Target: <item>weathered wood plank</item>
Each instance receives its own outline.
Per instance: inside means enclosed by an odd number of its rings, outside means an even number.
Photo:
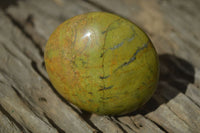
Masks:
[[[103,133],[123,133],[123,131],[114,123],[107,118],[109,117],[104,116],[100,116],[93,114],[92,114],[90,118],[90,119],[94,124],[94,125],[100,129]]]
[[[132,117],[127,116],[123,116],[121,117],[117,117],[118,121],[119,121],[125,125],[130,128],[134,131],[136,132],[138,130],[134,130],[137,129],[137,128],[135,124],[131,118]]]
[[[2,113],[2,107],[0,107],[1,108],[0,111],[1,109],[0,114],[0,133],[20,133],[23,132],[19,129],[21,128],[18,128],[14,122],[11,121],[13,120],[9,120],[9,118],[5,115]]]
[[[194,85],[193,84],[189,84],[185,94],[191,99],[200,107],[200,88],[198,88]]]
[[[154,95],[153,98],[154,99],[159,103],[160,100],[162,104],[163,103],[167,103],[167,104],[169,107],[170,111],[173,111],[174,115],[184,121],[184,123],[188,125],[188,129],[192,131],[190,132],[197,132],[199,131],[198,127],[200,122],[199,113],[200,110],[198,106],[197,106],[190,100],[184,95],[175,88],[171,86],[166,82],[163,82],[163,80],[160,84],[159,89],[157,95]],[[199,96],[198,95],[200,92],[197,88],[191,87],[190,84],[186,91],[186,95],[187,95],[195,100],[192,100],[197,103],[198,103]],[[154,122],[157,122],[160,126],[160,121],[162,127],[167,126],[165,127],[170,128],[170,125],[166,125],[162,123],[160,119],[159,119]],[[162,113],[163,110],[159,111],[155,110],[153,113],[149,113],[152,114],[157,112],[157,115],[158,116],[154,116],[153,119],[154,121],[154,117],[160,117],[161,114],[158,113]],[[171,117],[167,118],[171,120],[175,121],[172,117],[170,118]],[[172,128],[174,130],[168,130],[165,128],[168,131],[176,131]],[[163,114],[163,118],[164,117],[166,114]],[[170,100],[168,103],[166,102],[169,100]],[[148,114],[147,114],[148,117],[150,115]],[[168,117],[169,116],[165,116],[166,117]],[[180,124],[180,126],[179,129],[181,126]],[[196,90],[196,94],[195,92]],[[163,101],[165,102],[162,102]]]
[[[37,115],[32,112],[23,102],[14,90],[10,87],[1,83],[0,86],[2,95],[0,99],[0,103],[2,107],[3,108],[17,121],[21,126],[23,132],[27,132],[32,131],[39,133],[39,132],[50,133],[55,133],[56,131],[57,130],[50,126],[50,124],[37,117]],[[1,49],[3,49],[2,46]],[[39,127],[41,128],[38,128]]]
[[[198,126],[199,127],[200,120],[199,115],[200,108],[197,106],[190,100],[184,95],[175,88],[171,86],[165,82],[161,82],[159,86],[163,88],[159,88],[159,96],[157,95],[153,97],[155,100],[159,102],[159,100],[164,98],[164,100],[165,102],[162,103],[166,103],[169,108],[168,110],[173,111],[174,115],[184,121],[184,123],[188,125],[189,130],[191,130],[191,132],[197,132],[200,130],[196,127]],[[192,87],[193,90],[190,89],[192,88],[187,88],[186,93],[186,95],[191,96],[194,98],[197,98],[193,101],[198,101],[199,97],[198,98],[198,93],[200,93],[200,91],[195,89],[196,93],[193,97],[192,94],[194,90]],[[155,110],[154,113],[156,113],[157,112],[157,117],[160,117],[161,114],[158,113],[162,113],[163,110],[159,111]],[[158,122],[161,122],[159,118],[157,122],[159,125],[160,123]],[[166,125],[167,128],[170,128],[170,125]],[[170,117],[167,119],[171,119],[167,121],[169,121],[172,119],[173,121],[173,118],[170,118]],[[164,127],[164,125],[162,122],[161,126]],[[167,129],[165,130],[169,131],[173,131],[171,130]],[[168,114],[164,114],[163,113],[163,117],[166,115]],[[168,99],[169,101],[167,104]],[[154,114],[153,113],[149,113],[152,114]],[[149,115],[148,113],[147,116]],[[180,124],[180,126],[179,129],[181,126]],[[156,117],[155,115],[154,117]],[[165,116],[167,117],[169,116]]]
[[[166,103],[170,100],[177,96],[180,91],[175,88],[175,87],[171,85],[166,81],[164,81],[160,80],[158,87],[156,91],[150,100],[140,109],[135,113],[140,113],[144,115],[145,115],[151,112],[156,110],[161,105]]]
[[[194,82],[197,87],[200,88],[200,68],[195,68],[195,73],[194,78],[195,76],[195,81]]]
[[[167,131],[169,132],[182,133],[191,133],[193,132],[187,124],[176,116],[164,103],[163,105],[161,105],[158,109],[153,112],[150,113],[146,115],[147,117],[161,126]]]
[[[125,133],[137,133],[133,130],[127,125],[120,121],[116,119],[116,116],[115,118],[113,117],[109,118],[113,120],[111,121],[114,121],[117,125],[121,127]]]
[[[143,115],[137,114],[139,115],[131,116],[125,116],[117,118],[120,120],[120,121],[128,126],[134,131],[138,133],[164,133],[164,131],[163,131],[153,123],[149,120],[142,116]]]
[[[191,101],[191,100],[181,93],[179,94],[173,99],[168,102],[167,105],[171,111],[172,111],[182,120],[189,125],[190,129],[192,129],[193,132],[199,132],[200,130],[200,108]]]
[[[131,118],[136,125],[138,125],[136,126],[140,128],[139,129],[138,133],[141,133],[139,132],[144,133],[149,133],[147,132],[152,133],[150,132],[155,133],[155,132],[158,133],[163,133],[163,131],[153,123],[152,122],[141,115],[135,115],[137,116],[132,116]]]

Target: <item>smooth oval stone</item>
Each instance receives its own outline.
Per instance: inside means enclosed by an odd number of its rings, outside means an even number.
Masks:
[[[50,80],[57,91],[67,100],[84,110],[104,115],[120,115],[132,112],[148,101],[156,89],[159,75],[159,66],[157,54],[150,40],[144,32],[137,26],[128,20],[113,14],[102,12],[94,12],[76,16],[64,22],[53,32],[48,41],[45,48],[45,64]]]

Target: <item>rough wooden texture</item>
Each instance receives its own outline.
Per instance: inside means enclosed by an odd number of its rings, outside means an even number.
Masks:
[[[198,89],[195,85],[189,84],[187,90],[185,94],[195,103],[200,107],[200,94],[199,87]]]
[[[149,1],[143,0],[83,0],[9,0],[7,1],[0,1],[0,133],[18,133],[22,132],[27,133],[49,133],[60,132],[58,133],[73,132],[79,133],[88,132],[98,132],[113,133],[117,132],[146,133],[163,132],[198,133],[200,129],[200,62],[200,47],[199,43],[200,33],[199,17],[200,7],[200,0],[186,0],[182,1],[174,0],[153,0]],[[56,27],[65,20],[73,16],[92,11],[106,11],[115,13],[124,16],[137,24],[148,33],[159,54],[160,64],[160,80],[157,90],[149,102],[135,112],[124,116],[117,117],[103,116],[99,116],[85,112],[80,110],[63,99],[55,90],[49,81],[46,71],[44,67],[43,53],[46,42],[49,36]]]
[[[121,128],[117,126],[117,124],[112,121],[111,121],[109,117],[102,116],[98,116],[94,114],[90,117],[90,119],[94,124],[96,126],[103,132],[107,132],[107,133],[111,132],[112,133],[112,132],[114,133],[118,132],[116,133],[123,133],[122,129],[119,129]]]
[[[193,129],[197,131],[200,131],[199,121],[200,119],[200,111],[197,105],[194,104],[191,100],[181,93],[177,95],[174,99],[170,100],[167,104],[172,112],[173,112],[181,119],[191,128],[189,129]]]
[[[143,116],[139,114],[138,115],[130,116],[126,116],[120,117],[118,118],[120,122],[121,122],[126,125],[130,128],[137,133],[148,133],[146,132],[152,133],[156,132],[157,133],[164,133],[164,131],[163,131],[159,128],[153,123],[149,120]]]
[[[3,133],[21,133],[20,129],[17,127],[17,125],[12,122],[14,120],[11,120],[8,118],[9,117],[3,114],[7,114],[5,110],[0,110],[3,112],[0,112],[0,132]]]
[[[147,115],[148,118],[151,119],[163,127],[166,131],[170,132],[181,133],[192,133],[192,132],[188,125],[182,120],[177,117],[179,116],[177,116],[164,104],[160,106],[156,111],[152,112]]]

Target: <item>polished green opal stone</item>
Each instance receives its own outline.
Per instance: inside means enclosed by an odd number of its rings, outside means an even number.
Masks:
[[[132,112],[148,101],[156,89],[159,75],[159,66],[157,54],[150,40],[144,32],[137,26],[128,20],[116,15],[104,12],[94,12],[76,16],[64,22],[53,32],[48,41],[45,48],[45,64],[50,80],[57,91],[67,100],[76,105],[80,108],[87,111],[105,115],[120,115]]]

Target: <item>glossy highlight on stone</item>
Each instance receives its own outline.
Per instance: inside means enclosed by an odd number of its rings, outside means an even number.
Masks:
[[[120,115],[132,112],[148,101],[156,89],[159,75],[159,66],[157,54],[150,40],[144,32],[137,26],[128,20],[114,14],[103,12],[92,12],[85,14],[79,15],[67,20],[63,23],[53,32],[48,41],[45,48],[45,65],[51,82],[58,92],[67,100],[84,110],[95,113],[105,115]]]

